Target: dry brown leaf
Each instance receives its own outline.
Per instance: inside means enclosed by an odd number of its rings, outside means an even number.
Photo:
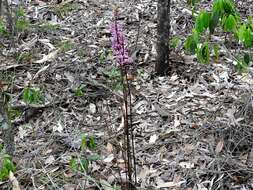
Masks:
[[[218,143],[215,149],[215,151],[217,154],[221,152],[224,146],[224,141],[222,138]]]
[[[110,155],[106,157],[103,161],[106,163],[111,163],[114,159],[115,158],[113,154],[110,154]]]
[[[188,162],[180,162],[179,165],[180,166],[183,168],[190,169],[195,167],[194,163]]]
[[[64,190],[75,190],[76,189],[76,185],[72,184],[66,184],[62,187],[64,187]]]
[[[53,51],[47,55],[43,56],[43,58],[39,60],[33,62],[35,63],[42,64],[40,63],[45,63],[45,62],[53,60],[56,56],[59,50],[54,50],[56,51]]]
[[[11,181],[12,185],[12,190],[20,190],[20,187],[18,182],[16,178],[12,172],[11,170],[9,173],[9,180]]]
[[[112,144],[108,142],[107,145],[107,151],[110,153],[112,153],[114,148],[113,149],[113,145]]]

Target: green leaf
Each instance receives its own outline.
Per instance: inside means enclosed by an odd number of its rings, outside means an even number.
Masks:
[[[216,43],[213,47],[215,58],[217,62],[219,58],[219,47]]]
[[[4,147],[4,146],[1,142],[0,144],[0,153],[3,151]]]
[[[207,42],[205,42],[205,43],[201,45],[202,46],[198,48],[197,53],[197,57],[200,63],[207,64],[210,62],[210,51],[209,46]]]
[[[95,139],[93,135],[91,137],[90,135],[89,142],[87,145],[90,149],[95,149],[96,147]]]
[[[81,160],[80,158],[80,163],[78,164],[80,164],[78,169],[83,172],[88,170],[89,166],[89,161],[87,159],[83,158]]]
[[[76,97],[80,97],[84,95],[85,90],[85,86],[84,85],[80,85],[79,87],[75,89],[74,94]]]
[[[208,28],[210,19],[210,14],[208,12],[204,11],[202,11],[198,16],[196,21],[195,28],[198,33],[202,33],[204,30]]]
[[[241,26],[238,31],[238,36],[239,40],[243,43],[246,48],[252,47],[253,43],[253,37],[252,32],[248,26],[244,24],[242,25]]]
[[[237,13],[236,12],[234,2],[231,0],[223,0],[222,7],[223,5],[223,8],[224,12],[228,15]]]
[[[213,4],[212,12],[216,12],[216,15],[217,13],[219,17],[222,17],[223,13],[224,15],[223,4],[223,0],[216,0]]]
[[[6,34],[6,27],[2,19],[0,17],[0,33],[1,35]]]
[[[248,70],[248,65],[242,60],[243,61],[240,60],[238,61],[237,62],[236,66],[235,66],[237,71],[242,72],[247,72]]]
[[[9,172],[7,168],[4,167],[0,169],[0,181],[2,181],[8,178],[9,174]]]
[[[220,15],[219,17],[219,12],[217,11],[213,11],[211,14],[210,20],[209,23],[209,30],[211,34],[213,34],[215,29],[219,23]]]
[[[197,31],[195,30],[194,29],[192,35],[187,38],[184,45],[185,49],[192,54],[195,54],[196,53],[197,45],[199,41],[199,36]]]
[[[89,161],[94,161],[101,160],[101,159],[100,155],[96,154],[93,155],[89,157],[88,158]]]
[[[243,62],[248,66],[251,60],[250,54],[249,53],[245,53],[243,58]]]
[[[185,44],[184,46],[186,50],[192,54],[195,54],[197,46],[197,44],[194,40],[192,36],[190,36],[186,39]]]
[[[21,7],[19,7],[16,11],[16,16],[19,17],[24,17],[25,16],[25,12],[23,8]]]
[[[28,104],[32,104],[35,103],[33,104],[39,103],[42,99],[41,93],[40,90],[33,89],[33,88],[28,87],[24,89],[22,96],[23,101]]]
[[[0,170],[0,181],[4,180],[8,178],[9,174],[10,171],[14,172],[16,169],[16,168],[13,162],[12,161],[11,157],[8,155],[3,155],[1,159],[2,161],[1,167]]]
[[[173,37],[170,41],[170,48],[175,49],[177,48],[180,42],[180,39],[177,37]]]
[[[82,135],[81,142],[81,150],[84,150],[87,146],[87,142],[86,135]]]
[[[15,171],[15,167],[12,161],[10,161],[12,160],[8,158],[4,158],[3,163],[3,167],[7,169],[9,171]]]
[[[224,28],[225,30],[229,32],[233,32],[235,30],[237,22],[234,16],[233,15],[229,15],[226,19],[225,21]]]
[[[69,163],[71,170],[76,171],[78,170],[78,166],[77,162],[75,158],[72,158]]]
[[[22,18],[23,19],[18,19],[15,24],[15,29],[16,27],[17,31],[24,31],[28,29],[29,27],[29,22],[26,20]]]
[[[244,43],[245,47],[250,48],[248,47],[252,47],[253,39],[252,32],[248,27],[244,33]]]

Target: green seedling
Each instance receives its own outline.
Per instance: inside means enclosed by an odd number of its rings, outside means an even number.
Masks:
[[[78,49],[77,51],[77,55],[80,57],[85,57],[86,55],[86,54],[85,50],[81,48],[82,49]]]
[[[216,63],[218,63],[219,57],[219,46],[216,44],[214,44],[213,47],[215,59]]]
[[[104,48],[100,51],[99,56],[99,62],[100,64],[104,64],[106,62],[107,58],[112,56],[112,49],[110,48]]]
[[[234,15],[230,15],[224,19],[224,23],[223,27],[225,31],[230,32],[234,32],[236,29],[237,21]]]
[[[251,57],[249,53],[244,53],[243,57],[241,57],[237,59],[236,70],[239,72],[246,72],[248,71],[248,67],[249,67],[251,61]]]
[[[60,26],[58,24],[54,24],[49,22],[46,22],[38,26],[39,27],[39,31],[42,32],[49,32],[56,31],[60,29]]]
[[[235,67],[238,72],[247,72],[248,70],[248,65],[242,60],[238,60]]]
[[[3,147],[0,156],[0,182],[8,179],[9,175],[9,173],[10,171],[15,172],[16,170],[16,168],[13,162],[12,161],[11,157],[9,155],[3,154]]]
[[[5,35],[7,32],[5,23],[3,21],[1,17],[0,20],[0,35]]]
[[[37,104],[41,102],[42,100],[42,95],[40,90],[38,89],[33,88],[29,87],[26,87],[23,92],[22,97],[22,99],[25,103],[30,104]]]
[[[24,9],[21,7],[19,7],[16,11],[15,29],[19,32],[20,32],[24,31],[28,29],[30,25],[29,21],[26,19],[26,15]]]
[[[21,116],[22,115],[22,111],[18,109],[9,108],[8,113],[10,119],[13,120]]]
[[[81,150],[83,150],[87,148],[93,150],[97,149],[96,148],[96,145],[94,136],[92,135],[87,137],[86,135],[82,135],[81,140]]]
[[[106,49],[103,48],[100,52],[99,59],[99,63],[101,64],[105,63],[107,57],[107,53]]]
[[[170,41],[170,48],[175,49],[173,50],[177,49],[180,43],[180,39],[177,37],[173,37]]]
[[[206,64],[210,62],[210,51],[214,51],[215,61],[218,62],[219,54],[219,50],[218,45],[215,44],[209,47],[209,41],[214,33],[216,28],[222,29],[225,34],[225,38],[227,35],[227,33],[232,33],[235,37],[244,47],[248,49],[253,47],[253,24],[252,19],[253,18],[249,17],[246,23],[243,23],[236,9],[235,4],[233,0],[215,0],[213,2],[211,10],[209,11],[202,10],[196,17],[195,27],[192,33],[186,40],[184,44],[185,49],[190,53],[196,55],[200,63]],[[245,70],[246,67],[248,67],[251,57],[250,55],[244,55],[242,59],[239,60],[236,66],[239,70]],[[190,0],[188,2],[191,6],[195,5],[196,1]],[[209,38],[206,37],[209,30]]]
[[[196,52],[199,41],[199,36],[198,32],[194,29],[193,30],[192,35],[187,38],[185,42],[185,46],[184,44],[186,50],[192,54],[195,54]]]
[[[20,53],[16,58],[17,62],[22,63],[31,63],[33,58],[34,58],[33,52],[22,52],[24,53]]]
[[[248,48],[252,47],[253,43],[253,36],[251,28],[245,24],[242,24],[238,30],[238,31],[237,35],[240,42],[242,42],[243,45],[247,48]]]
[[[75,89],[74,93],[76,97],[80,97],[84,95],[85,91],[85,86],[84,85],[80,85],[79,87]]]
[[[101,159],[99,155],[94,153],[88,156],[76,157],[74,157],[70,160],[69,165],[72,171],[78,172],[76,171],[85,172],[85,171],[87,172],[91,163],[93,162]],[[97,146],[96,145],[95,139],[93,135],[89,136],[83,135],[81,137],[81,151],[83,151],[83,152],[87,149],[93,150],[93,151],[95,150]]]
[[[210,16],[210,12],[209,14],[207,11],[201,11],[199,15],[197,17],[196,21],[195,28],[198,33],[201,33],[206,30],[209,26],[210,18],[209,20]]]
[[[64,4],[60,4],[56,6],[54,6],[53,10],[56,15],[60,18],[62,19],[70,12],[78,8],[78,5],[74,3],[68,3]]]
[[[108,80],[107,81],[109,85],[112,89],[117,91],[118,90],[122,90],[123,88],[122,84],[121,83],[122,79],[121,76],[122,78],[120,71],[117,67],[114,67],[112,68],[108,71],[104,73],[108,76]]]
[[[62,41],[59,45],[61,52],[65,52],[70,51],[73,47],[74,49],[74,45],[71,41],[67,40],[66,41]]]
[[[88,148],[93,150],[96,149],[96,145],[94,136],[93,135],[89,137],[89,141],[87,142],[87,146]]]
[[[82,135],[81,140],[81,150],[83,150],[87,148],[87,142],[86,135]]]
[[[197,50],[197,57],[200,63],[207,64],[210,62],[210,51],[208,42],[203,43],[205,44],[201,44],[201,45]]]
[[[15,27],[17,31],[21,32],[27,30],[29,27],[30,26],[28,21],[24,19],[18,19],[15,24]]]

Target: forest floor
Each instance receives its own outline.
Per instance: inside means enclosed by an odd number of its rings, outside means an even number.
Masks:
[[[21,189],[63,189],[67,190],[82,189],[90,190],[101,189],[120,189],[120,173],[124,172],[121,147],[123,136],[121,102],[118,96],[122,96],[118,89],[119,75],[115,67],[115,63],[110,53],[110,33],[109,26],[113,16],[113,5],[117,5],[127,36],[130,51],[135,50],[136,40],[138,52],[135,61],[134,79],[131,83],[132,103],[132,114],[134,130],[135,151],[137,164],[137,189],[185,189],[189,190],[224,189],[253,189],[253,99],[252,95],[253,87],[252,75],[236,73],[231,58],[224,50],[217,63],[206,65],[198,64],[195,57],[184,54],[181,45],[176,52],[172,52],[171,61],[175,68],[167,76],[161,77],[154,76],[156,33],[156,0],[127,0],[123,1],[103,0],[67,0],[58,4],[54,1],[33,1],[25,6],[26,13],[31,23],[29,31],[19,34],[15,48],[21,54],[13,59],[12,50],[3,44],[8,44],[7,40],[1,38],[1,80],[11,80],[11,90],[12,98],[10,104],[13,109],[19,109],[22,114],[12,122],[14,123],[23,118],[23,125],[17,124],[15,130],[15,140],[16,148],[14,160],[18,170],[14,173]],[[182,41],[189,35],[193,26],[191,11],[185,1],[172,1],[171,33]],[[27,86],[39,89],[43,98],[40,104],[25,105],[22,99],[22,93]],[[83,135],[95,138],[96,148],[92,150],[80,150]],[[86,171],[73,171],[79,160],[89,157],[94,159]],[[248,15],[251,4],[243,1],[239,6],[241,14]],[[0,183],[0,189],[11,189],[12,183],[7,180]],[[205,0],[200,6],[210,6]],[[140,28],[140,34],[137,40],[138,27]],[[227,46],[232,53],[233,46]]]

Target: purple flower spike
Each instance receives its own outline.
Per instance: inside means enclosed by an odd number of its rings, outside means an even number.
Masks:
[[[130,64],[134,63],[133,62],[132,58],[129,55],[127,48],[127,40],[123,32],[122,24],[121,26],[117,21],[117,12],[115,11],[114,15],[115,19],[111,24],[111,30],[112,37],[111,39],[113,52],[115,57],[116,57],[117,62],[120,66]]]

